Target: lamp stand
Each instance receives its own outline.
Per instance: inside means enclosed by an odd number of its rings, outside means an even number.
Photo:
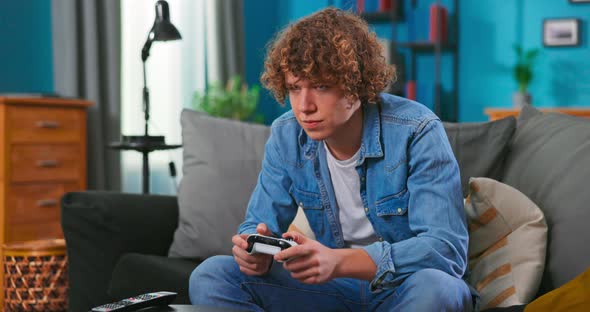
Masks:
[[[142,194],[149,194],[150,184],[149,161],[149,153],[158,150],[166,150],[180,148],[183,145],[166,145],[164,136],[153,136],[149,135],[150,103],[149,90],[147,86],[146,71],[145,63],[149,54],[145,53],[145,59],[142,54],[143,70],[143,81],[144,83],[142,95],[143,93],[144,127],[144,134],[139,136],[127,136],[123,135],[121,142],[115,142],[108,145],[112,148],[122,150],[134,150],[140,152],[142,155]]]
[[[146,69],[146,60],[144,59],[142,60],[143,70],[143,105],[144,115],[145,127],[144,136],[149,136],[148,127],[150,116],[149,112],[150,108],[150,104],[149,89],[147,88]]]

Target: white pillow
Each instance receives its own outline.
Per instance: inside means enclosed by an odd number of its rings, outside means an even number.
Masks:
[[[169,257],[205,259],[214,255],[231,255],[231,239],[244,219],[249,199],[256,184],[264,152],[264,147],[270,133],[270,128],[266,126],[246,123],[233,120],[212,117],[186,108],[181,115],[183,146],[183,176],[178,193],[179,221],[169,252]]]
[[[469,247],[469,264],[470,274],[467,281],[480,293],[482,301],[481,305],[482,309],[515,305],[528,303],[533,299],[539,287],[545,263],[547,236],[547,226],[542,211],[526,196],[510,186],[488,178],[471,178],[469,182],[470,188],[470,193],[465,203],[465,210],[467,215],[470,238]]]
[[[300,232],[307,237],[313,239],[315,239],[315,235],[312,230],[307,219],[303,210],[301,207],[298,207],[298,210],[296,215],[289,229],[290,230],[295,230]]]

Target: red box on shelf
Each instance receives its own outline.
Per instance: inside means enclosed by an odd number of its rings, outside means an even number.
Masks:
[[[429,40],[434,42],[438,41],[445,42],[447,41],[448,19],[448,12],[446,8],[442,5],[432,4],[430,7],[429,22],[430,20],[429,35]]]
[[[405,87],[405,97],[411,100],[417,101],[416,100],[416,82],[412,80],[408,81],[407,80]]]
[[[386,12],[391,10],[392,6],[392,1],[394,0],[379,0],[378,6],[378,10],[381,12]]]

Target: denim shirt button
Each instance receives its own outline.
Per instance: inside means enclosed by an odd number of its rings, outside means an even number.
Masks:
[[[400,213],[402,212],[402,208],[397,208],[397,212]]]
[[[302,202],[299,202],[299,206],[303,208],[304,206]]]
[[[379,241],[382,242],[384,241],[383,237],[379,237]]]
[[[364,208],[365,212],[369,213],[367,212],[370,210],[366,207]]]

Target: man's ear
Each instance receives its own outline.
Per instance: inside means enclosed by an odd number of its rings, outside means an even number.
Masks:
[[[356,108],[357,105],[355,104],[359,103],[359,108],[360,106],[360,100],[356,99],[351,101],[349,99],[347,107],[347,109],[351,109]]]

